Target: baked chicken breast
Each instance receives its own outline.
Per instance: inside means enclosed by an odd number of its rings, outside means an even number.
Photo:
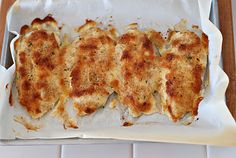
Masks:
[[[161,97],[162,112],[168,115],[173,121],[177,121],[184,117],[188,113],[194,118],[198,112],[198,107],[200,102],[203,98],[202,88],[204,76],[206,70],[208,51],[208,38],[203,32],[200,36],[195,33],[191,31],[185,30],[187,31],[171,31],[168,38],[166,42],[166,50],[163,52],[161,57],[159,58],[161,70],[161,83],[159,89],[159,93]]]
[[[33,119],[36,119],[41,117],[51,109],[53,108],[57,101],[60,95],[59,81],[57,65],[58,61],[58,57],[60,42],[59,30],[56,22],[50,15],[41,20],[38,18],[32,21],[31,26],[24,25],[21,29],[20,34],[20,38],[15,42],[16,64],[16,85],[18,92],[18,96],[19,102],[28,112]]]
[[[74,58],[72,63],[67,62],[69,73],[67,71],[67,77],[69,77],[69,93],[70,97],[74,100],[74,106],[77,111],[78,116],[90,114],[96,111],[99,107],[104,106],[110,94],[113,93],[113,90],[110,83],[114,77],[112,72],[116,68],[115,57],[114,58],[116,44],[115,37],[110,31],[101,29],[96,22],[90,20],[86,20],[86,23],[77,30],[80,36],[69,46],[66,51],[67,53],[66,58],[70,57]]]
[[[159,70],[157,56],[155,49],[154,44],[148,37],[155,39],[156,44],[157,47],[162,46],[164,40],[162,38],[158,33],[154,31],[146,33],[138,29],[138,25],[134,23],[129,25],[127,31],[119,39],[116,46],[116,58],[118,59],[117,74],[117,79],[113,81],[113,86],[118,95],[119,99],[122,104],[128,107],[130,115],[137,117],[143,114],[150,114],[154,113],[158,111],[157,104],[154,94],[157,90],[159,79]],[[154,37],[154,32],[159,35]],[[160,40],[161,42],[157,42]]]

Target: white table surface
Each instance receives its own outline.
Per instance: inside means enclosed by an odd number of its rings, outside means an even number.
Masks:
[[[236,158],[236,147],[217,147],[201,145],[188,145],[182,144],[160,143],[136,143],[132,144],[111,144],[83,145],[62,145],[64,146],[56,145],[30,146],[0,146],[0,157],[3,158],[95,158],[93,157],[102,158]]]
[[[135,143],[133,144],[109,144],[101,145],[103,144],[89,145],[57,145],[23,146],[0,146],[0,158],[95,158],[93,157],[102,158],[236,158],[236,147],[218,147],[202,145],[187,145],[183,144],[161,143]],[[234,24],[235,46],[236,44],[236,0],[232,0],[233,4]]]

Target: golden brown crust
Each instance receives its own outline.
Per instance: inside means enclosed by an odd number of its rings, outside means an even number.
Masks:
[[[25,26],[22,26],[20,30],[20,34],[22,35],[28,32],[29,32],[30,28],[28,25],[23,25]]]
[[[33,28],[33,26],[29,27],[23,26],[21,30],[21,34],[20,38],[16,41],[15,45],[16,55],[16,84],[18,91],[18,98],[21,105],[28,111],[32,118],[39,118],[42,116],[52,108],[58,99],[60,94],[59,90],[58,81],[58,71],[56,67],[58,62],[59,44],[56,38],[57,35],[53,32],[41,28],[39,29]],[[33,25],[42,25],[51,21],[56,22],[51,17],[47,17],[41,21],[37,19],[32,22]]]
[[[43,19],[37,18],[33,20],[31,24],[32,26],[35,25],[41,25],[45,23],[50,23],[50,24],[54,23],[57,24],[57,21],[51,16],[53,15],[48,14],[50,15],[48,15]]]
[[[161,33],[162,32],[158,32],[152,29],[148,29],[150,30],[146,31],[146,33],[151,42],[159,49],[160,49],[160,51],[162,50],[165,44],[165,41]]]

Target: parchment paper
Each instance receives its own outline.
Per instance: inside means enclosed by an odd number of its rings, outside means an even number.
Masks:
[[[186,19],[189,25],[199,25],[209,38],[209,72],[210,78],[209,85],[205,93],[204,100],[200,103],[198,120],[187,126],[177,123],[173,123],[165,116],[158,114],[136,118],[126,117],[127,120],[135,121],[135,125],[128,127],[122,127],[122,116],[128,112],[121,105],[114,109],[106,107],[91,115],[79,118],[78,123],[79,129],[64,129],[60,120],[52,117],[50,111],[46,116],[39,120],[32,120],[22,107],[17,102],[16,90],[13,83],[13,94],[14,106],[9,106],[9,96],[14,78],[15,63],[7,70],[0,65],[0,139],[14,139],[19,138],[24,139],[47,138],[45,139],[60,138],[70,138],[74,137],[87,138],[108,138],[130,140],[161,141],[164,142],[181,142],[197,144],[231,145],[236,147],[236,126],[235,122],[227,108],[224,98],[226,88],[228,84],[228,77],[219,66],[222,41],[222,36],[219,31],[208,19],[210,4],[210,0],[140,0],[77,0],[18,0],[12,7],[9,12],[7,18],[7,22],[8,30],[18,32],[23,25],[30,24],[33,19],[37,17],[42,18],[51,13],[58,22],[60,26],[64,24],[63,32],[68,33],[73,40],[77,35],[70,30],[83,24],[85,19],[89,18],[104,22],[106,24],[112,22],[121,33],[129,23],[136,22],[140,24],[141,28],[146,28],[151,27],[157,30],[164,31],[178,23],[182,19]],[[39,131],[30,131],[14,120],[18,116],[23,116],[32,123],[40,127]],[[14,42],[18,37],[11,42],[11,53],[14,60]],[[71,106],[67,106],[71,112]],[[6,84],[9,84],[7,89]]]

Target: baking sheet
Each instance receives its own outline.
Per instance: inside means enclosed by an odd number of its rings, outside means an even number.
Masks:
[[[36,124],[44,126],[38,132],[28,131],[20,124],[14,121],[15,116],[24,114],[27,120],[31,119],[17,103],[12,107],[9,106],[8,99],[10,88],[6,89],[5,84],[12,83],[15,69],[14,65],[7,70],[0,66],[0,87],[3,92],[0,95],[0,139],[15,139],[16,137],[25,139],[42,138],[68,138],[72,137],[91,138],[110,138],[132,140],[161,141],[168,142],[181,142],[201,144],[236,145],[236,132],[235,123],[226,106],[224,100],[224,93],[228,83],[228,78],[218,65],[219,63],[222,39],[220,32],[215,27],[207,18],[205,11],[209,6],[209,0],[206,4],[200,1],[192,0],[152,0],[144,1],[140,0],[136,1],[132,0],[127,1],[109,0],[100,0],[96,1],[88,0],[71,1],[53,0],[34,1],[24,0],[15,2],[8,15],[8,29],[12,31],[18,31],[23,24],[28,24],[36,17],[44,18],[47,14],[51,13],[60,24],[66,24],[64,31],[74,35],[68,31],[82,24],[86,18],[96,19],[108,23],[111,15],[113,24],[122,32],[125,25],[134,22],[140,23],[142,27],[152,27],[162,31],[169,27],[174,25],[182,19],[187,19],[190,25],[199,25],[209,37],[210,42],[209,51],[210,84],[206,92],[205,98],[202,102],[199,109],[199,120],[188,126],[172,123],[164,116],[157,114],[150,116],[142,117],[136,120],[137,124],[127,128],[121,126],[120,113],[123,109],[119,108],[112,112],[109,108],[102,109],[94,115],[79,120],[79,130],[69,129],[65,130],[62,125],[58,120],[51,117],[49,113],[46,117],[39,121],[34,121]],[[11,44],[13,46],[14,39]],[[152,122],[147,124],[144,122]]]

